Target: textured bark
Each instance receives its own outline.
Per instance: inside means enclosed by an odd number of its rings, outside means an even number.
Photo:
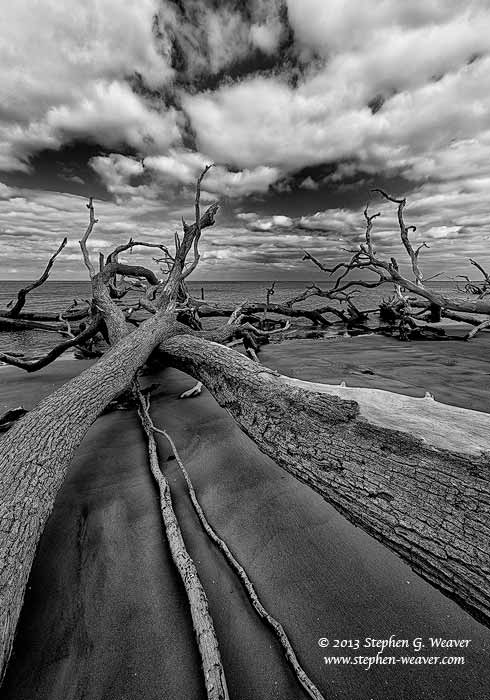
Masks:
[[[98,362],[49,396],[15,425],[0,441],[0,479],[2,486],[0,493],[0,677],[2,677],[9,657],[26,584],[38,541],[74,452],[92,423],[110,401],[130,383],[135,373],[158,343],[168,335],[179,332],[175,323],[157,314],[121,341]]]
[[[261,450],[287,471],[316,490],[348,518],[396,551],[419,573],[457,601],[479,619],[490,622],[490,593],[488,585],[490,570],[490,476],[488,452],[465,454],[463,449],[445,450],[426,443],[410,434],[372,423],[361,412],[357,403],[295,386],[265,367],[252,363],[228,349],[195,337],[182,336],[166,341],[163,347],[166,361],[201,380],[221,405],[225,407]],[[468,422],[467,441],[470,446],[473,438],[470,420]],[[413,414],[423,412],[419,399],[412,410]],[[479,435],[484,444],[490,438]],[[401,413],[399,419],[401,425],[405,417]]]

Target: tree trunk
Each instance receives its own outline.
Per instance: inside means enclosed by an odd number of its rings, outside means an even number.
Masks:
[[[301,481],[311,486],[348,518],[394,550],[418,573],[455,599],[478,619],[490,623],[490,592],[488,588],[490,569],[490,479],[488,455],[490,451],[490,415],[435,403],[429,399],[418,399],[376,390],[350,390],[355,401],[346,401],[325,393],[343,393],[337,388],[290,380],[251,362],[229,349],[187,335],[165,341],[165,360],[200,380],[265,454]]]
[[[90,426],[108,403],[130,383],[138,369],[162,339],[179,331],[176,323],[168,320],[161,314],[157,314],[133,332],[125,337],[98,362],[70,381],[41,402],[39,406],[16,424],[0,442],[0,479],[2,486],[0,495],[0,679],[9,657],[26,584],[38,541],[74,453]]]

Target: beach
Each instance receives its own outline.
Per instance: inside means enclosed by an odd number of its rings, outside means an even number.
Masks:
[[[197,399],[178,400],[179,394],[193,385],[193,379],[171,368],[145,377],[145,384],[159,383],[152,400],[152,420],[173,436],[208,518],[246,569],[266,606],[285,627],[303,666],[326,697],[342,700],[438,700],[488,697],[490,631],[413,572],[399,557],[341,516],[316,493],[287,474],[262,453],[206,391]],[[42,537],[32,572],[10,664],[2,690],[5,700],[64,699],[145,700],[205,698],[185,594],[171,560],[162,527],[157,492],[148,467],[143,434],[135,410],[110,412],[96,420],[76,454]],[[439,401],[490,413],[488,357],[490,335],[483,334],[468,343],[457,341],[403,343],[375,336],[318,341],[300,340],[265,346],[260,354],[262,362],[284,374],[306,380],[378,388],[420,397],[428,391]],[[292,700],[304,697],[275,639],[252,609],[237,578],[201,528],[187,496],[184,482],[164,438],[158,438],[162,470],[168,477],[183,534],[206,591],[216,627],[231,697],[237,700]],[[374,665],[368,670],[350,665],[328,666],[323,658],[336,652],[318,646],[318,639],[389,639],[391,634],[400,639],[431,638],[470,639],[462,666],[413,667]],[[29,408],[88,364],[83,361],[60,360],[31,376],[12,368],[0,368],[1,412],[21,404]]]

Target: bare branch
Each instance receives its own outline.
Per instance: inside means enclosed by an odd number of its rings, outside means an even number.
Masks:
[[[170,253],[166,245],[155,243],[149,242],[135,241],[131,238],[127,243],[119,246],[114,249],[107,257],[107,264],[114,262],[117,262],[117,256],[121,253],[129,249],[130,250],[135,247],[147,247],[152,248],[159,249],[165,253],[165,256],[173,260],[173,258]]]
[[[184,267],[187,255],[192,247],[196,230],[196,225],[186,227],[183,238],[181,243],[176,233],[176,246],[178,246],[174,261],[167,280],[165,284],[157,295],[155,300],[157,308],[165,308],[169,309],[171,305],[175,303],[179,287],[182,281],[192,270],[184,272]],[[208,207],[205,213],[201,216],[198,227],[200,233],[206,227],[214,225],[215,217],[220,205],[216,202]]]
[[[332,273],[336,269],[334,268],[330,269],[324,266],[320,261],[307,251],[305,249],[304,253],[303,260],[310,260],[318,267],[323,271]],[[338,270],[338,266],[336,266],[337,268]],[[343,264],[340,265],[343,266]]]
[[[41,369],[49,364],[64,353],[68,349],[85,342],[94,336],[100,328],[101,324],[101,320],[98,315],[88,327],[78,334],[58,345],[43,356],[35,359],[22,359],[15,356],[0,352],[0,361],[24,370],[30,373]]]
[[[404,209],[406,205],[406,199],[395,199],[379,188],[376,188],[371,191],[377,192],[390,201],[398,204],[398,220],[402,242],[410,258],[415,279],[416,286],[423,286],[423,273],[419,266],[418,261],[419,254],[422,247],[429,247],[424,243],[415,251],[409,239],[408,235],[409,231],[416,231],[416,226],[406,226],[403,216]]]
[[[194,226],[195,230],[193,244],[193,261],[189,267],[183,272],[182,280],[189,276],[196,267],[197,267],[200,257],[198,246],[201,233],[200,197],[201,193],[201,184],[203,179],[207,173],[215,164],[210,164],[204,168],[197,181],[196,187],[195,206],[195,221]],[[184,231],[186,232],[184,221]]]
[[[14,305],[5,316],[13,318],[17,317],[24,306],[26,302],[27,294],[44,283],[48,278],[52,267],[57,257],[67,244],[67,238],[65,237],[54,254],[50,258],[42,274],[38,279],[19,291],[17,297],[17,299]]]
[[[118,262],[112,262],[107,264],[106,264],[101,274],[102,281],[106,284],[110,280],[113,275],[119,274],[127,277],[140,278],[145,278],[151,285],[155,286],[159,284],[159,280],[153,271],[142,266],[130,265]]]
[[[89,199],[89,203],[86,205],[89,210],[89,223],[85,233],[81,240],[79,242],[82,252],[83,258],[91,279],[95,276],[96,273],[93,265],[90,259],[86,244],[88,239],[92,232],[94,225],[98,223],[98,219],[96,219],[94,214],[93,199],[91,196]]]
[[[484,278],[486,282],[490,285],[490,276],[482,266],[476,261],[472,259],[470,259],[470,263],[474,266],[480,271]]]
[[[377,213],[370,216],[368,213],[369,201],[365,208],[363,213],[366,221],[366,228],[365,237],[368,251],[370,255],[374,255],[375,252],[372,246],[371,235],[373,224],[374,219],[380,216],[380,212]]]

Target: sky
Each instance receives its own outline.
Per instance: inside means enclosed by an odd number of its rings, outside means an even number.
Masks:
[[[221,206],[216,225],[203,233],[200,265],[193,278],[207,280],[323,279],[320,272],[302,259],[305,248],[327,264],[340,262],[361,241],[364,229],[363,210],[369,200],[371,213],[381,212],[372,233],[380,256],[405,262],[396,222],[396,207],[370,192],[375,186],[407,198],[406,223],[417,226],[413,243],[428,242],[421,261],[426,277],[442,271],[448,279],[458,274],[476,275],[468,260],[471,256],[490,268],[490,12],[488,0],[162,0],[16,0],[3,6],[0,49],[0,279],[34,279],[65,234],[69,241],[51,276],[58,279],[85,279],[78,243],[87,224],[86,198],[93,196],[98,223],[90,240],[91,251],[107,253],[130,238],[169,243],[185,221],[192,223],[195,180],[205,164],[216,164],[203,181],[202,207],[218,200]],[[126,259],[139,264],[151,263],[151,251],[128,253]]]

